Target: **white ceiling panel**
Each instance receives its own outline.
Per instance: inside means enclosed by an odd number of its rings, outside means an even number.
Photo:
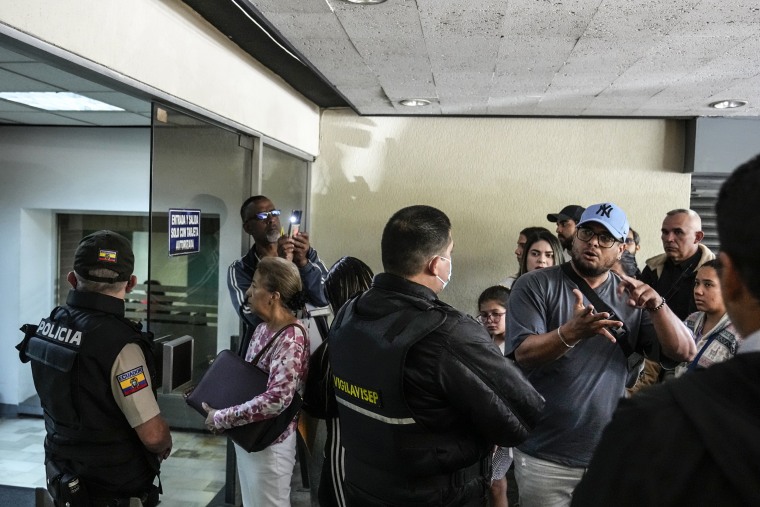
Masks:
[[[425,98],[440,102],[438,106],[416,108],[414,114],[689,117],[716,114],[728,116],[754,115],[760,98],[756,75],[760,74],[760,2],[756,0],[563,0],[389,0],[381,4],[361,6],[338,0],[248,0],[342,93],[361,114],[378,114],[389,109],[409,114],[396,103],[403,98]],[[714,97],[744,99],[751,103],[744,109],[715,111],[706,107]]]
[[[40,111],[34,111],[32,112],[0,112],[0,123],[11,123],[25,125],[45,125],[68,126],[92,126],[96,124],[90,123],[67,117]]]
[[[123,109],[126,111],[146,115],[144,114],[151,115],[151,103],[144,100],[133,97],[120,93],[112,91],[105,92],[83,92],[80,94]]]
[[[326,12],[331,12],[330,3],[326,0],[307,1],[301,0],[264,0],[251,2],[247,0],[242,0],[243,2],[254,6],[262,12],[286,13],[291,12],[301,14],[306,14]]]
[[[115,126],[143,126],[150,125],[151,103],[111,89],[107,87],[76,75],[76,70],[64,70],[60,68],[65,62],[56,61],[56,65],[33,56],[22,54],[14,43],[12,49],[2,44],[11,45],[0,40],[0,92],[74,92],[125,109],[125,112],[110,112],[106,114],[90,112],[80,115],[67,112],[45,111],[0,99],[0,124],[23,125]]]
[[[39,110],[35,108],[24,105],[16,102],[5,100],[0,99],[0,112],[13,112],[17,113],[30,112],[39,112]]]
[[[267,19],[281,31],[289,33],[297,33],[300,38],[307,39],[311,38],[330,39],[345,39],[345,34],[342,25],[336,16],[332,13],[328,11],[320,13],[309,13],[277,12],[271,13]]]

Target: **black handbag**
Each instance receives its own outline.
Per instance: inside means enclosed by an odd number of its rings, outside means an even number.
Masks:
[[[297,326],[306,334],[302,326],[295,324],[289,324],[278,331],[269,342],[253,359],[250,363],[230,350],[226,349],[220,352],[200,381],[185,397],[186,402],[205,418],[207,414],[202,407],[203,401],[213,408],[225,408],[243,403],[265,392],[268,384],[269,374],[256,366],[260,358],[264,353],[287,327]],[[274,417],[227,429],[225,433],[238,445],[248,452],[256,452],[264,449],[277,439],[298,414],[303,401],[296,391],[290,405],[281,413]]]

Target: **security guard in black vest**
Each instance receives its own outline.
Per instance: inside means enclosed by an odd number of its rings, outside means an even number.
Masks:
[[[154,371],[149,334],[140,332],[140,326],[124,318],[124,296],[135,286],[134,257],[130,243],[125,237],[111,231],[98,231],[81,240],[75,254],[74,269],[67,278],[72,287],[65,305],[56,308],[36,326],[24,325],[25,339],[18,345],[22,361],[31,361],[33,379],[42,404],[47,434],[45,444],[48,489],[59,507],[91,506],[95,507],[136,506],[152,506],[158,503],[158,486],[154,485],[161,461],[169,456],[173,444],[168,425],[160,414],[152,384]]]
[[[336,316],[328,337],[333,389],[338,408],[342,443],[345,448],[345,488],[347,505],[354,507],[484,506],[490,478],[491,453],[495,445],[510,447],[522,442],[539,417],[544,402],[515,365],[506,359],[479,322],[437,299],[437,294],[450,282],[452,273],[450,222],[445,213],[429,206],[412,206],[396,212],[385,226],[382,239],[382,259],[385,272],[375,276],[370,289],[346,303]]]

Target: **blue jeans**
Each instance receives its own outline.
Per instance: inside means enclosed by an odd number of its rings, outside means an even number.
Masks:
[[[586,469],[582,468],[569,467],[528,455],[515,448],[514,453],[515,476],[518,486],[520,502],[520,507],[570,507],[573,491],[585,473]]]

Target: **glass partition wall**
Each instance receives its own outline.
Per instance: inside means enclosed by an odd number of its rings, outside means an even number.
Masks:
[[[308,162],[267,145],[263,145],[261,165],[261,189],[260,193],[269,197],[282,212],[281,221],[284,225],[294,209],[306,210],[308,191]],[[302,229],[308,232],[308,215],[304,213],[302,221]]]
[[[230,347],[230,337],[238,332],[238,318],[230,303],[226,285],[226,273],[229,263],[239,256],[241,231],[238,206],[251,192],[253,157],[253,139],[161,105],[153,105],[152,158],[148,278],[143,281],[147,306],[147,327],[155,336],[158,362],[162,368],[158,402],[173,428],[203,428],[203,419],[187,407],[182,396],[185,390],[204,373],[219,350]]]
[[[262,194],[268,196],[282,212],[282,223],[286,223],[292,210],[303,209],[302,230],[308,230],[309,162],[265,142],[161,105],[154,104],[151,140],[151,185],[149,213],[57,213],[58,252],[55,293],[57,304],[64,304],[69,288],[66,276],[73,264],[74,253],[80,238],[103,228],[116,231],[131,240],[135,254],[135,269],[138,285],[126,297],[126,318],[143,323],[143,329],[154,333],[159,406],[174,429],[203,429],[203,418],[189,409],[184,402],[183,393],[199,380],[219,351],[226,348],[236,348],[241,323],[230,299],[226,279],[228,266],[252,247],[252,239],[243,232],[239,209],[243,201],[251,195]],[[37,413],[39,401],[31,400],[30,413]]]
[[[148,276],[140,280],[142,293],[135,293],[135,303],[141,303],[148,329],[154,333],[162,383],[159,389],[159,405],[173,428],[203,429],[203,418],[189,409],[184,402],[183,393],[201,377],[220,350],[236,346],[240,330],[240,321],[230,299],[226,279],[229,265],[249,250],[252,241],[242,230],[239,207],[247,197],[258,194],[268,195],[282,211],[284,224],[292,209],[304,209],[303,226],[307,228],[308,162],[253,138],[160,105],[153,105],[152,160]]]
[[[243,231],[239,208],[245,199],[256,194],[268,195],[285,214],[292,209],[306,209],[309,179],[309,162],[264,144],[261,139],[240,134],[161,105],[153,104],[151,187],[148,277],[144,282],[147,324],[156,337],[157,356],[162,368],[162,382],[158,397],[162,413],[168,420],[172,428],[203,429],[204,418],[190,409],[184,402],[183,393],[201,377],[221,349],[236,348],[241,328],[240,320],[230,298],[226,282],[228,266],[251,248],[251,240]],[[232,503],[238,498],[234,451],[228,441],[224,494],[225,502]]]

